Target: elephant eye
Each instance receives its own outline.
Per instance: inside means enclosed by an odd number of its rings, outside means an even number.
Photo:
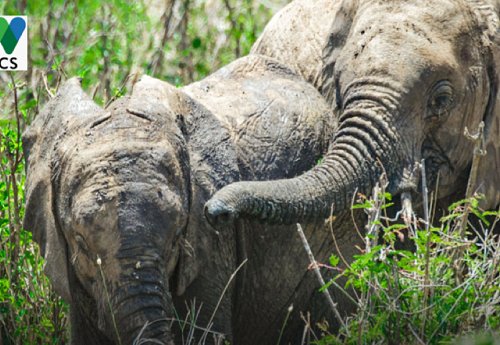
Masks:
[[[88,246],[84,238],[80,234],[76,234],[75,236],[75,240],[79,248],[85,252],[88,252]]]
[[[430,111],[430,117],[440,117],[448,112],[452,108],[454,99],[453,96],[453,89],[451,83],[448,81],[441,81],[435,85],[431,93],[431,94],[428,106]]]
[[[335,100],[337,109],[342,110],[343,106],[342,101],[342,97],[341,95],[339,81],[337,77],[335,80]]]

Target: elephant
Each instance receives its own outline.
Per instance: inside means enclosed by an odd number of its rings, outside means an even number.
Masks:
[[[339,125],[323,162],[298,177],[268,181],[240,181],[220,189],[206,204],[206,216],[216,227],[236,219],[256,219],[268,224],[287,224],[321,221],[332,214],[341,215],[348,209],[354,193],[370,194],[382,173],[386,173],[389,193],[420,200],[421,160],[425,163],[426,186],[436,189],[438,206],[447,207],[450,201],[464,197],[475,154],[484,154],[473,167],[477,170],[476,180],[471,180],[471,190],[485,195],[480,205],[487,210],[500,205],[500,35],[499,30],[500,0],[409,0],[374,1],[370,0],[314,1],[296,0],[274,17],[251,52],[273,57],[287,64],[319,90],[333,109]],[[482,127],[483,131],[482,146],[475,150],[475,143],[463,136],[466,129],[473,133]]]
[[[208,335],[202,329],[207,328],[235,344],[276,344],[277,339],[294,339],[302,323],[300,311],[325,308],[312,273],[307,271],[308,260],[298,237],[276,238],[275,234],[287,234],[289,226],[254,225],[243,221],[219,231],[210,226],[204,216],[204,205],[216,191],[231,183],[243,180],[265,180],[294,177],[310,169],[326,151],[337,125],[332,110],[317,90],[300,76],[275,59],[253,53],[232,63],[200,81],[181,88],[176,88],[160,80],[144,76],[134,85],[131,94],[118,99],[105,109],[99,106],[83,91],[78,78],[68,79],[23,134],[27,173],[24,227],[32,232],[45,260],[45,270],[56,292],[70,304],[71,344],[181,344],[182,331],[179,326],[187,315],[196,316],[195,336],[202,339]],[[322,226],[312,225],[305,228],[306,234],[318,233],[310,243],[318,251],[330,234]],[[295,305],[293,315],[287,318],[291,302]],[[289,329],[280,332],[285,319]],[[276,248],[275,242],[280,240],[283,246]]]

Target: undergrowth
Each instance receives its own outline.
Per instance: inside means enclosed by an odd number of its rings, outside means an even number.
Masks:
[[[324,328],[324,337],[314,343],[319,345],[340,344],[453,344],[461,342],[469,344],[493,344],[500,331],[500,237],[493,232],[500,219],[500,211],[485,211],[480,208],[478,197],[473,197],[456,202],[449,206],[447,214],[440,218],[433,227],[429,219],[415,218],[396,221],[387,215],[388,208],[393,204],[391,195],[383,191],[353,207],[366,210],[371,220],[367,225],[367,235],[363,238],[365,246],[359,255],[321,289],[326,289],[335,284],[340,277],[346,278],[348,283],[340,288],[355,287],[352,301],[356,304],[357,312],[345,320],[345,326],[336,334],[328,333],[328,329]],[[331,255],[330,265],[337,268],[340,261],[339,256]]]

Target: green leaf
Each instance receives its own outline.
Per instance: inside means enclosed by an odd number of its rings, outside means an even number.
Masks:
[[[195,49],[200,48],[202,42],[200,37],[197,37],[192,40],[192,47]]]
[[[332,254],[329,259],[329,262],[332,267],[336,267],[339,263],[339,257],[333,254]]]
[[[368,209],[372,207],[373,207],[373,203],[369,200],[366,200],[364,203],[360,204],[356,204],[352,206],[352,209]]]

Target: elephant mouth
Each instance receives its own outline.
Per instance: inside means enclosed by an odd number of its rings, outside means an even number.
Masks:
[[[433,140],[426,140],[423,145],[422,150],[422,156],[424,160],[427,186],[434,188],[438,182],[441,190],[440,192],[447,195],[454,192],[451,188],[455,184],[450,180],[456,178],[456,170],[446,152]]]

